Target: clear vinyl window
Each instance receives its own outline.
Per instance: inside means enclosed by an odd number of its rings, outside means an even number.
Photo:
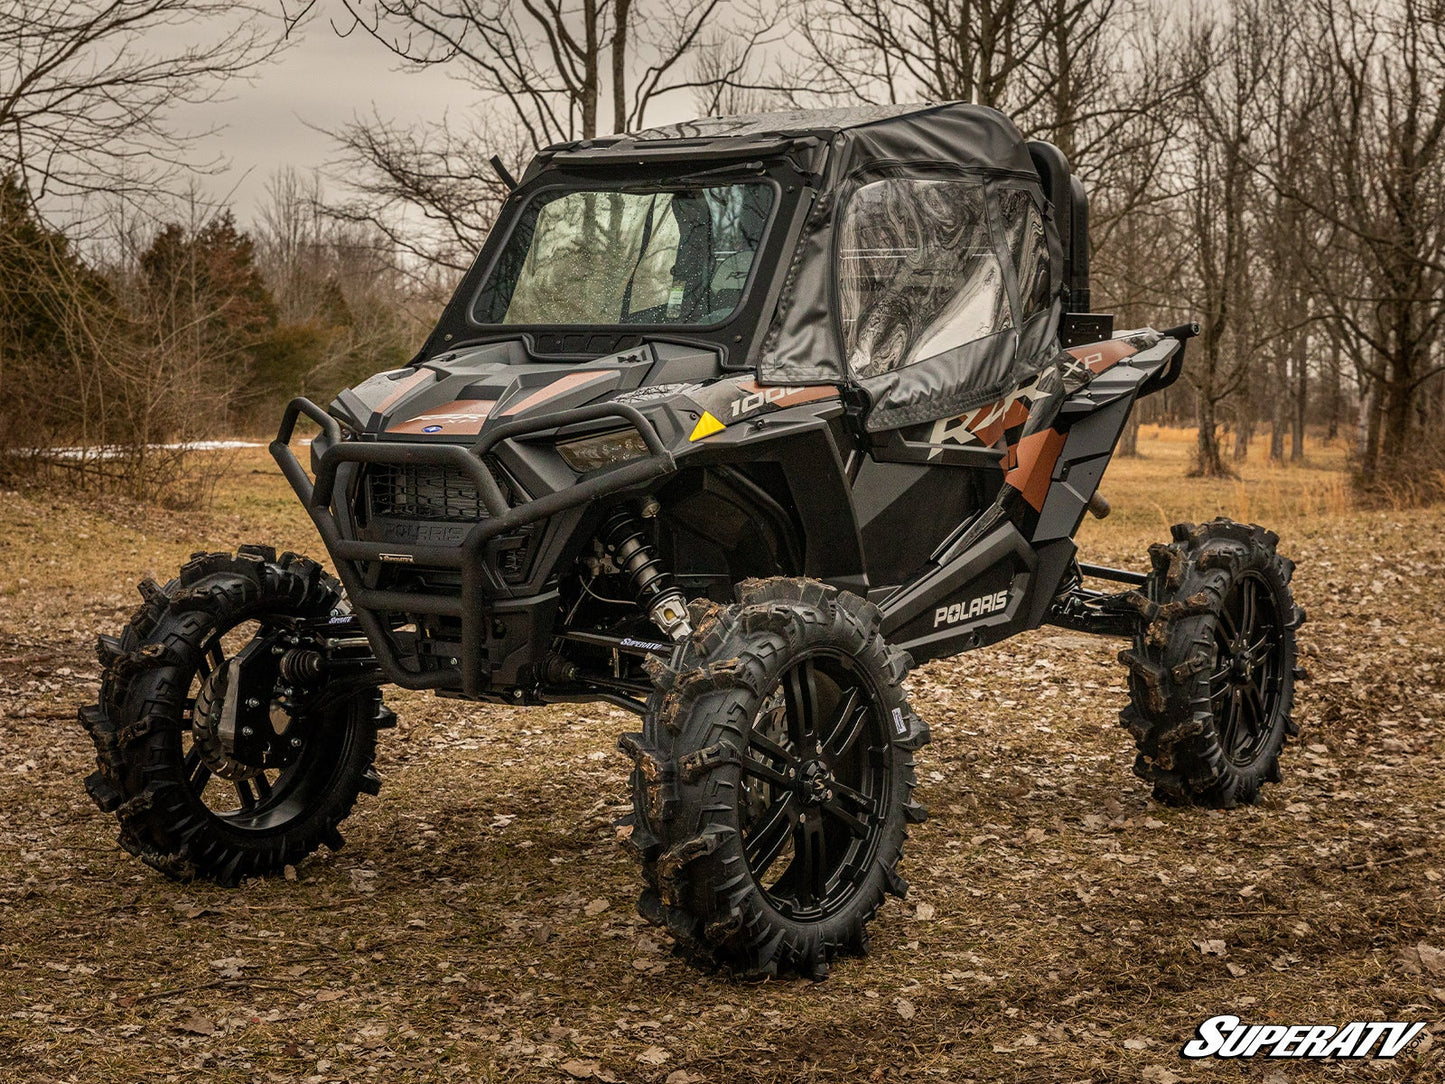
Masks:
[[[1002,270],[989,231],[985,188],[975,180],[896,179],[878,180],[858,188],[847,202],[838,230],[838,289],[845,354],[853,377],[866,378],[924,360],[1013,326]]]
[[[998,206],[1008,247],[1013,259],[1018,281],[1021,323],[1050,306],[1050,260],[1043,217],[1032,194],[1025,189],[1004,188],[997,191]]]
[[[535,197],[523,212],[473,305],[473,319],[482,325],[716,325],[729,318],[741,302],[754,260],[763,240],[774,200],[772,184],[750,182],[718,186],[545,192]]]

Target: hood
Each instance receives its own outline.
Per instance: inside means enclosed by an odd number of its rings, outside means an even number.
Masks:
[[[521,341],[508,341],[449,352],[413,367],[382,373],[343,393],[332,403],[332,411],[358,433],[388,438],[474,443],[487,427],[540,414],[560,412],[633,392],[636,399],[650,398],[645,391],[657,389],[651,398],[664,399],[672,390],[713,380],[722,374],[714,351],[675,344],[646,344],[582,364],[531,360]]]

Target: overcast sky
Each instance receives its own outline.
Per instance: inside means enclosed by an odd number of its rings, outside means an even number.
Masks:
[[[404,70],[385,48],[358,29],[345,38],[335,33],[325,16],[309,20],[288,49],[261,70],[251,83],[236,81],[224,92],[227,99],[179,111],[171,117],[177,126],[197,132],[217,127],[218,131],[197,143],[194,161],[222,157],[230,163],[221,173],[201,179],[204,192],[229,203],[242,223],[249,221],[257,205],[265,199],[266,184],[277,170],[288,165],[304,171],[326,166],[336,155],[335,144],[323,133],[374,111],[384,119],[405,125],[441,117],[447,110],[459,119],[478,106],[475,91],[440,67]],[[679,97],[660,100],[648,116],[649,123],[661,123],[690,117],[690,101]],[[332,183],[328,191],[339,194],[340,186]]]
[[[358,31],[342,39],[323,18],[309,22],[296,42],[249,84],[238,81],[226,88],[225,99],[182,111],[172,116],[177,126],[193,130],[220,129],[197,144],[196,160],[218,156],[230,160],[227,170],[203,179],[202,187],[217,199],[227,198],[241,220],[248,221],[257,203],[264,199],[266,183],[277,170],[289,165],[306,171],[325,165],[335,154],[333,142],[317,129],[335,129],[358,115],[369,115],[374,105],[383,118],[409,123],[439,116],[448,109],[459,115],[475,107],[475,93],[437,68],[404,73],[384,47]]]

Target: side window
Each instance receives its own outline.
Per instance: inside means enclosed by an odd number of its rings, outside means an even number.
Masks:
[[[998,205],[1008,245],[1016,269],[1021,310],[1020,322],[1025,321],[1035,313],[1047,309],[1050,303],[1050,260],[1042,215],[1031,193],[1024,189],[1004,188],[997,191]]]
[[[989,232],[983,187],[975,182],[960,180],[887,179],[866,184],[851,194],[838,228],[838,284],[844,346],[850,371],[859,379],[928,359],[1013,325],[1002,272]]]

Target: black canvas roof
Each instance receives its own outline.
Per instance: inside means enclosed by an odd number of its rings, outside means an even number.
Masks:
[[[833,145],[829,171],[836,177],[870,162],[923,162],[1034,174],[1034,168],[1022,136],[1009,118],[991,108],[954,102],[789,111],[699,119],[549,148],[548,158],[610,159],[616,156],[645,155],[692,150],[751,152],[803,139]]]

